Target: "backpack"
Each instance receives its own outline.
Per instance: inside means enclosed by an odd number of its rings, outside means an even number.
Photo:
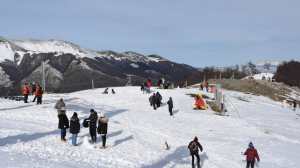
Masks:
[[[89,122],[88,119],[84,119],[83,123],[83,127],[86,128],[90,127],[89,126]]]
[[[191,144],[189,146],[190,151],[193,153],[193,152],[197,152],[198,151],[198,147],[197,143],[193,141],[192,143],[191,141]]]

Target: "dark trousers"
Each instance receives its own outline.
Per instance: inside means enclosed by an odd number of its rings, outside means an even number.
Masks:
[[[247,161],[247,165],[246,168],[250,168],[251,165],[251,168],[254,168],[255,162],[255,160],[251,161]]]
[[[42,96],[37,96],[37,104],[42,104]]]
[[[159,101],[156,103],[158,108],[160,107],[161,103]]]
[[[24,95],[24,103],[28,103],[28,94],[26,95]]]
[[[195,156],[197,159],[197,168],[200,168],[200,157],[198,153],[193,154],[191,155],[192,157],[192,168],[195,168],[194,162]]]
[[[97,140],[96,127],[90,127],[89,130],[92,142],[92,143],[96,143]]]
[[[35,101],[37,98],[37,96],[35,96],[32,102],[36,102]]]
[[[61,130],[61,139],[64,140],[65,140],[66,134],[66,128],[62,129]]]
[[[169,107],[169,112],[171,117],[173,115],[173,111],[172,113],[173,108],[171,107]]]
[[[105,147],[106,145],[106,134],[102,135],[101,134],[102,142],[102,147]]]

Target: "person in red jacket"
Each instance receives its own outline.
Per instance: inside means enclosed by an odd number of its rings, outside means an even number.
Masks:
[[[246,168],[250,168],[251,165],[251,168],[254,168],[255,163],[255,159],[259,162],[260,160],[257,150],[255,149],[252,142],[251,143],[250,141],[249,146],[245,153],[243,154],[247,156],[246,157],[247,164]]]
[[[28,103],[28,96],[30,93],[30,88],[28,84],[29,83],[25,83],[22,89],[22,93],[24,97],[24,103]]]
[[[37,98],[37,104],[42,104],[42,100],[43,90],[42,88],[38,83],[36,87],[35,95]]]

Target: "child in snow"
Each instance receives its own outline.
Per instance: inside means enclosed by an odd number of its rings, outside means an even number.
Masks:
[[[257,150],[255,149],[252,142],[250,142],[248,148],[244,154],[245,156],[246,154],[246,158],[247,164],[246,168],[250,168],[251,165],[251,168],[254,168],[255,163],[255,159],[259,162],[260,160]]]
[[[94,143],[96,143],[97,139],[97,133],[96,135],[97,127],[97,123],[98,117],[97,112],[93,109],[90,110],[90,115],[88,119],[89,123],[89,130],[91,138],[91,142]]]
[[[106,146],[106,138],[108,126],[108,121],[109,121],[107,117],[102,113],[101,112],[100,117],[98,123],[98,134],[100,134],[102,139],[102,147],[105,148]]]
[[[189,143],[188,148],[190,152],[190,154],[192,157],[192,168],[195,168],[194,161],[194,157],[198,158],[197,159],[197,168],[200,168],[200,163],[199,148],[202,153],[203,150],[202,145],[198,142],[198,138],[196,137],[195,136],[194,140]]]
[[[72,135],[72,145],[75,146],[77,145],[77,138],[78,134],[80,131],[80,124],[78,116],[76,112],[74,112],[73,115],[70,120],[70,132]]]
[[[66,138],[66,129],[70,128],[69,127],[69,122],[68,117],[67,117],[65,112],[66,112],[65,108],[63,106],[61,109],[62,113],[58,115],[59,122],[58,124],[58,128],[61,129],[61,139],[62,141],[66,141],[65,136]]]
[[[168,105],[170,116],[174,115],[173,114],[172,109],[173,111],[173,102],[172,97],[170,97],[167,103]]]

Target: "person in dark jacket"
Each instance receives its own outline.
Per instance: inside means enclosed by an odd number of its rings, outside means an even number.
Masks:
[[[112,94],[115,94],[116,93],[114,89],[111,90]]]
[[[66,109],[65,111],[65,108],[60,109],[65,112],[59,115],[58,116],[59,121],[58,126],[59,129],[61,129],[61,139],[62,141],[66,141],[66,129],[70,128],[69,127],[69,121],[67,115],[65,113]]]
[[[92,143],[96,143],[97,139],[97,123],[98,117],[97,112],[93,109],[90,110],[90,115],[88,119],[89,121],[89,130],[91,138],[91,141]]]
[[[297,103],[295,99],[293,102],[293,110],[296,111],[297,105]]]
[[[108,121],[109,121],[107,117],[102,113],[101,112],[100,117],[98,123],[98,134],[100,134],[102,139],[102,147],[105,148],[106,146],[106,138],[108,126]]]
[[[197,159],[197,168],[200,168],[200,163],[199,148],[202,153],[203,150],[202,145],[198,142],[198,138],[196,137],[195,136],[194,140],[189,143],[188,148],[190,152],[190,154],[192,157],[192,168],[195,168],[194,161],[194,157],[198,158]]]
[[[151,107],[152,105],[155,111],[157,107],[156,99],[157,101],[156,95],[154,92],[152,96],[151,95],[149,99],[150,105]]]
[[[72,135],[72,145],[75,146],[77,145],[77,138],[78,134],[80,131],[80,122],[78,116],[76,112],[74,112],[73,115],[70,120],[70,132]]]
[[[255,163],[255,159],[259,162],[260,160],[257,150],[255,149],[252,142],[250,142],[248,146],[248,148],[245,152],[244,155],[246,155],[246,159],[247,163],[246,168],[250,168],[251,165],[251,168],[254,168]]]
[[[108,92],[109,88],[106,88],[103,93],[104,94],[108,94]]]
[[[156,94],[156,102],[157,108],[161,106],[162,97],[160,93],[158,91]]]
[[[173,102],[172,97],[170,97],[167,103],[168,105],[170,116],[174,115],[173,114]]]

